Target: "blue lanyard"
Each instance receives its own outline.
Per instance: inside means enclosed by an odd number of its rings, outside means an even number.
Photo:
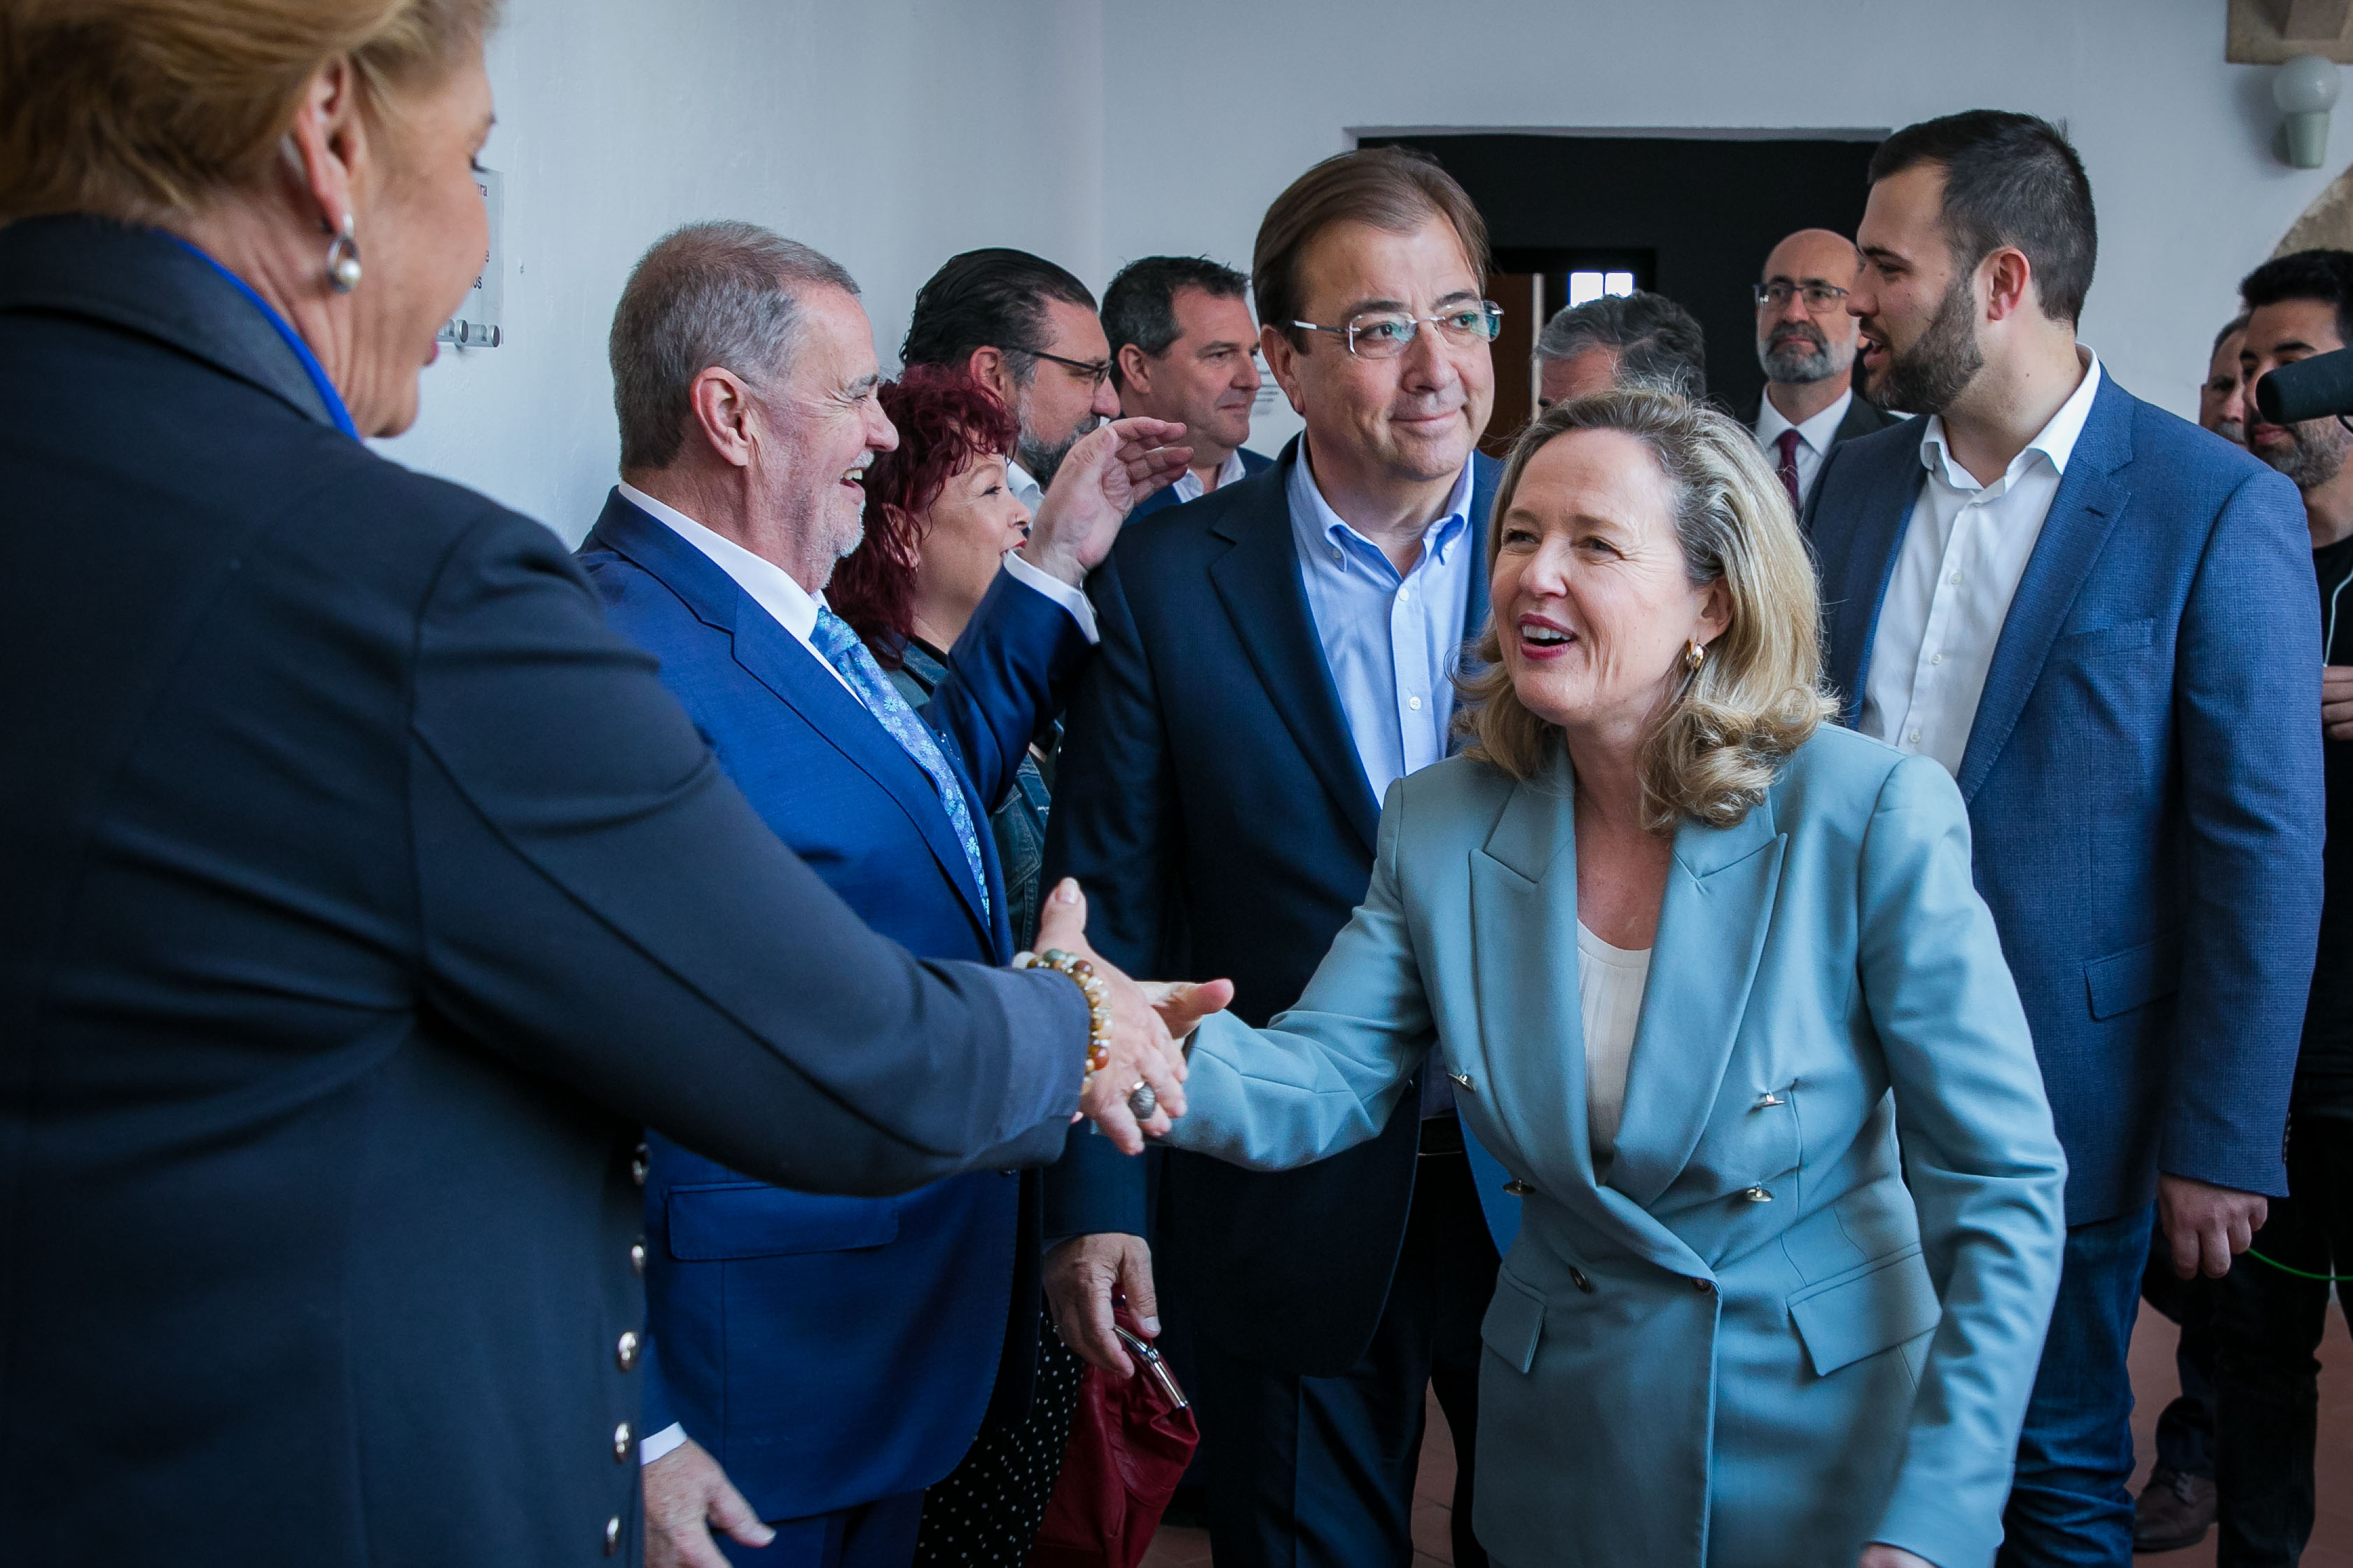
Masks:
[[[355,440],[360,438],[354,423],[340,394],[310,348],[290,323],[266,300],[244,280],[202,249],[170,231],[157,230],[159,234],[205,262],[251,302],[295,355],[339,431]]]

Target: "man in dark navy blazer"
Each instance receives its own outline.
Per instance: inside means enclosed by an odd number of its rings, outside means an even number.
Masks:
[[[2027,1009],[2069,1167],[2065,1269],[2019,1454],[2001,1563],[2127,1563],[2132,1551],[2129,1342],[2155,1211],[2180,1273],[2224,1274],[2284,1184],[2281,1141],[2318,925],[2323,790],[2314,705],[2321,657],[2308,542],[2295,487],[2241,449],[2130,396],[2074,336],[2096,244],[2088,180],[2061,133],[2031,116],[1976,110],[1898,132],[1876,154],[1851,309],[1862,318],[1868,395],[1929,416],[1833,447],[1811,499],[1810,527],[1822,573],[1831,671],[1856,727],[1903,750],[1933,754],[1955,774],[1970,811],[1977,872]],[[1934,1172],[1911,1173],[1922,1204],[1939,1202]]]
[[[1381,149],[1327,160],[1278,198],[1260,230],[1253,275],[1267,361],[1308,427],[1271,469],[1128,527],[1091,584],[1104,638],[1070,710],[1050,832],[1048,875],[1075,874],[1087,889],[1099,951],[1235,982],[1239,1016],[1260,1023],[1293,1002],[1369,883],[1380,795],[1392,779],[1449,752],[1452,662],[1487,613],[1483,533],[1497,467],[1473,452],[1492,406],[1493,315],[1482,300],[1484,226],[1459,186],[1426,158]],[[1478,1183],[1445,1080],[1417,1081],[1383,1136],[1364,1148],[1298,1172],[1260,1174],[1181,1152],[1166,1155],[1155,1242],[1192,1318],[1214,1552],[1221,1567],[1408,1568],[1412,1490],[1428,1389],[1434,1384],[1456,1444],[1455,1562],[1484,1563],[1471,1531],[1480,1326],[1499,1262],[1482,1198],[1507,1239],[1516,1205],[1492,1160]],[[1100,1365],[1125,1365],[1108,1331],[1111,1292],[1155,1316],[1145,1173],[1077,1136],[1049,1184],[1049,1296],[1065,1340]]]
[[[1184,426],[1193,460],[1174,484],[1139,502],[1129,521],[1194,500],[1271,466],[1271,459],[1247,448],[1252,411],[1263,380],[1258,366],[1258,333],[1247,305],[1248,278],[1205,258],[1146,257],[1129,264],[1116,275],[1103,295],[1102,319],[1111,354],[1111,377],[1124,415],[1168,420]]]
[[[822,596],[835,562],[861,537],[862,466],[899,439],[878,403],[871,330],[847,273],[818,253],[744,224],[701,224],[666,237],[638,265],[617,310],[612,340],[624,478],[581,550],[612,626],[660,658],[662,678],[768,826],[874,928],[924,956],[1002,963],[1013,956],[1005,889],[987,817],[1093,638],[1093,616],[1077,584],[1107,550],[1133,496],[1119,444],[1166,426],[1138,422],[1097,432],[1075,448],[1033,537],[984,603],[932,703],[913,711]],[[649,1561],[717,1563],[705,1518],[715,1517],[744,1545],[775,1530],[756,1561],[781,1568],[905,1568],[913,1552],[923,1491],[961,1459],[992,1396],[1026,1405],[1036,1335],[1039,1251],[1035,1181],[1010,1169],[972,1172],[887,1200],[819,1196],[761,1184],[652,1132],[646,1194],[651,1351],[645,1431]],[[1182,466],[1178,447],[1155,458],[1166,473]]]

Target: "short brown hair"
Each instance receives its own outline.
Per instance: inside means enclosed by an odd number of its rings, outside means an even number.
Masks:
[[[7,0],[0,11],[0,223],[38,214],[89,213],[142,223],[188,211],[227,190],[251,187],[262,178],[313,74],[340,57],[351,59],[367,92],[435,80],[495,25],[501,0]]]
[[[1786,491],[1748,430],[1725,415],[1660,388],[1620,388],[1554,404],[1517,438],[1494,498],[1488,527],[1488,562],[1496,560],[1502,528],[1530,458],[1552,440],[1577,429],[1622,431],[1645,446],[1675,491],[1674,524],[1689,579],[1695,586],[1723,579],[1732,603],[1729,623],[1651,724],[1639,757],[1645,826],[1658,832],[1686,817],[1720,828],[1736,824],[1766,795],[1782,761],[1810,739],[1836,705],[1822,689],[1819,605],[1813,565]],[[1559,731],[1521,704],[1503,658],[1493,616],[1476,646],[1481,666],[1457,679],[1463,700],[1455,724],[1472,739],[1466,752],[1525,780],[1545,766]]]
[[[1466,191],[1430,156],[1413,149],[1377,146],[1339,154],[1315,164],[1278,196],[1264,216],[1253,248],[1251,281],[1259,320],[1304,346],[1303,336],[1293,324],[1305,310],[1299,267],[1306,248],[1327,228],[1339,223],[1360,223],[1392,233],[1410,233],[1435,217],[1451,226],[1482,289],[1490,260],[1486,225]]]

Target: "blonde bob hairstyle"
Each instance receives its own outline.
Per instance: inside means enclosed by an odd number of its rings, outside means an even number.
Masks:
[[[42,214],[83,213],[144,224],[185,213],[225,193],[258,187],[292,122],[304,86],[322,68],[342,58],[353,63],[366,102],[381,105],[388,89],[433,85],[495,26],[501,0],[0,0],[0,223]]]
[[[1809,739],[1836,706],[1821,687],[1818,592],[1810,558],[1785,489],[1748,431],[1727,416],[1662,389],[1620,388],[1552,405],[1517,438],[1494,500],[1487,533],[1488,561],[1497,561],[1500,528],[1532,456],[1552,441],[1575,430],[1617,430],[1646,447],[1674,489],[1674,525],[1693,585],[1725,582],[1731,617],[1695,673],[1685,675],[1651,721],[1639,756],[1646,827],[1662,833],[1685,816],[1717,828],[1736,825],[1764,797],[1781,762]],[[1471,739],[1465,752],[1524,780],[1544,769],[1560,731],[1521,704],[1503,659],[1493,618],[1475,647],[1480,667],[1456,678],[1464,702],[1456,724]]]

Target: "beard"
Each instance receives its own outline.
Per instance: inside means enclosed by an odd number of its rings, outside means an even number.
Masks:
[[[2353,453],[2353,431],[2348,431],[2335,417],[2327,417],[2284,426],[2293,438],[2290,447],[2263,450],[2256,454],[2295,484],[2299,490],[2306,493],[2329,484],[2344,468],[2348,453]]]
[[[1078,424],[1070,434],[1058,443],[1050,445],[1039,440],[1033,435],[1025,418],[1017,438],[1015,458],[1043,490],[1049,489],[1060,466],[1077,441],[1104,423],[1101,416],[1090,414]]]
[[[1985,364],[1974,333],[1975,300],[1969,278],[1957,278],[1918,340],[1899,353],[1890,342],[1886,360],[1865,390],[1871,401],[1881,407],[1914,414],[1939,414],[1955,402]]]
[[[1855,353],[1851,346],[1841,354],[1831,349],[1825,334],[1810,322],[1778,326],[1758,347],[1758,361],[1769,382],[1786,384],[1812,384],[1848,372]]]
[[[2216,423],[2212,429],[2213,433],[2243,448],[2248,446],[2242,420],[2222,420]]]

